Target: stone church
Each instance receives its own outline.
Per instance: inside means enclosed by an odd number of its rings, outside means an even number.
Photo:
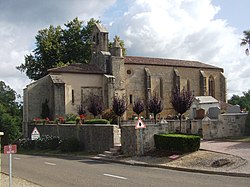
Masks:
[[[129,119],[133,115],[132,106],[134,99],[139,98],[146,102],[151,96],[155,94],[163,99],[164,108],[160,115],[164,117],[170,114],[174,114],[170,101],[171,90],[177,85],[180,89],[184,88],[193,91],[195,96],[212,96],[220,101],[226,102],[226,80],[223,74],[223,69],[211,65],[196,61],[142,57],[134,56],[123,56],[121,47],[118,41],[114,40],[111,49],[108,46],[108,31],[100,24],[96,24],[93,30],[92,41],[92,59],[91,63],[85,64],[73,64],[58,68],[48,69],[48,75],[27,86],[24,90],[24,122],[29,122],[37,117],[41,117],[43,103],[47,102],[50,111],[49,118],[53,119],[57,116],[64,116],[71,113],[77,114],[78,108],[81,103],[86,105],[90,95],[97,95],[101,97],[105,108],[111,108],[112,104],[112,99],[115,95],[124,96],[127,98],[128,109],[124,115],[124,119]],[[143,116],[149,115],[144,112]]]

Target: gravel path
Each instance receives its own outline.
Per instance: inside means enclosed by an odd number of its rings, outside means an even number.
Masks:
[[[234,172],[245,173],[249,173],[250,175],[250,143],[248,142],[232,142],[214,141],[205,141],[201,142],[201,149],[204,149],[219,152],[234,155],[238,156],[246,160],[247,162],[246,164],[241,167],[234,169]]]

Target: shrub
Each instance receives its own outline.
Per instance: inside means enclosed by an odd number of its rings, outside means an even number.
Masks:
[[[76,137],[72,137],[67,139],[62,140],[60,147],[60,150],[63,152],[74,152],[79,150],[80,143],[79,141]]]
[[[193,152],[199,150],[200,144],[200,137],[195,135],[174,134],[161,134],[157,135],[158,134],[154,135],[154,139],[156,148],[159,149],[166,150],[172,152],[181,152],[179,153]]]
[[[30,139],[31,138],[21,138],[23,139],[19,139],[17,143],[18,147],[18,148],[26,150],[30,150],[35,149],[35,141]]]
[[[78,115],[74,114],[70,113],[71,114],[66,114],[66,122],[71,121],[75,121],[77,116]]]
[[[50,149],[53,150],[58,148],[60,144],[60,140],[61,141],[59,137],[57,136],[43,135],[37,140],[36,141],[36,145],[38,149],[42,149],[42,150],[46,149]]]
[[[103,112],[102,117],[102,118],[107,120],[110,121],[111,124],[116,124],[117,122],[117,117],[113,110],[109,109],[107,109]]]
[[[106,124],[110,123],[108,120],[104,119],[91,119],[93,120],[88,120],[84,121],[84,124]]]

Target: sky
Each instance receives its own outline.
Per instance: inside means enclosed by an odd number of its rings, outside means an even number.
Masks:
[[[42,0],[0,0],[0,79],[21,95],[24,87],[32,81],[27,78],[25,74],[15,68],[24,62],[24,56],[31,53],[35,47],[35,37],[38,31],[42,29],[47,28],[51,25],[58,26],[68,22],[77,17],[81,20],[87,21],[91,18],[99,19],[109,32],[110,41],[116,34],[124,40],[128,55],[137,56],[168,58],[187,60],[195,60],[217,66],[224,69],[224,73],[227,80],[227,88],[228,100],[233,94],[239,95],[250,90],[250,56],[246,56],[244,52],[245,47],[240,46],[243,30],[250,30],[249,19],[249,14],[250,0],[153,0],[90,0]]]

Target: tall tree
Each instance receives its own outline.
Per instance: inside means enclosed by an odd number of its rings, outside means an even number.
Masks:
[[[244,37],[245,38],[241,39],[241,44],[239,45],[243,46],[247,46],[247,48],[245,50],[246,55],[249,55],[250,45],[250,30],[245,30],[244,32],[243,30]]]
[[[94,115],[94,117],[98,116],[98,115],[102,114],[103,109],[103,105],[102,98],[99,96],[95,95],[91,95],[89,98],[89,100],[88,111]]]
[[[161,98],[156,96],[156,93],[154,96],[149,99],[148,104],[148,109],[150,113],[153,113],[155,121],[155,125],[157,122],[157,117],[156,119],[157,114],[159,114],[163,109],[163,105],[162,100]]]
[[[116,96],[113,98],[112,109],[114,112],[118,117],[118,124],[120,128],[121,117],[125,112],[127,108],[127,104],[126,99],[127,98],[123,97]]]
[[[22,116],[22,112],[21,105],[16,102],[16,92],[8,86],[2,81],[0,81],[0,131],[5,133],[2,139],[2,145],[9,144],[7,143],[12,143],[15,139],[19,137],[21,131],[21,127],[22,123],[21,124]]]
[[[191,106],[194,99],[194,96],[192,92],[187,90],[186,91],[184,87],[181,92],[178,87],[177,85],[172,91],[171,98],[171,103],[175,111],[178,113],[180,122],[180,132],[181,130],[181,122],[182,116]]]
[[[239,105],[241,109],[241,110],[245,110],[250,111],[250,90],[247,91],[249,92],[243,92],[243,96],[234,95],[231,97],[232,98],[228,100],[228,104],[229,103],[233,105]]]
[[[59,65],[76,62],[81,63],[85,63],[90,61],[91,55],[91,36],[92,30],[94,23],[99,21],[93,19],[93,18],[88,21],[86,26],[84,26],[84,22],[79,20],[76,18],[66,24],[64,29],[59,26],[55,27],[51,25],[49,28],[46,28],[39,31],[35,38],[36,40],[36,47],[33,51],[33,53],[25,56],[25,62],[16,68],[22,72],[25,72],[28,77],[33,80],[36,80],[46,75],[48,69],[56,67]]]
[[[138,98],[134,101],[133,106],[133,110],[138,116],[138,120],[139,118],[140,113],[144,111],[144,105],[143,101],[139,98]]]

